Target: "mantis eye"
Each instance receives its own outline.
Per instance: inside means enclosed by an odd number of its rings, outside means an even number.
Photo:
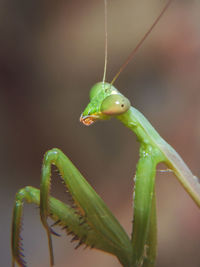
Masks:
[[[110,89],[111,89],[112,86],[108,83],[100,82],[98,83],[97,83],[91,88],[90,93],[90,100],[94,97],[98,95],[99,93],[104,91],[105,92]]]
[[[102,84],[100,83],[95,84],[91,89],[90,92],[90,100],[99,93],[102,89]]]
[[[127,98],[122,95],[118,94],[114,94],[109,96],[104,99],[101,105],[101,112],[106,115],[119,115],[127,111],[130,107],[130,102]]]

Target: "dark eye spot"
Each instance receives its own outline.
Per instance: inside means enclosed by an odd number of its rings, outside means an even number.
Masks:
[[[122,109],[124,106],[124,104],[121,104]]]

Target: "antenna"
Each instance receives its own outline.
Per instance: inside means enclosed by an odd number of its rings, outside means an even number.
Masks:
[[[162,10],[160,14],[156,19],[150,28],[143,37],[137,45],[133,50],[131,53],[122,65],[117,73],[114,77],[111,83],[111,86],[114,83],[119,76],[120,74],[125,68],[128,64],[134,57],[136,53],[143,43],[147,38],[159,21],[165,12],[166,11],[173,0],[169,0]]]
[[[105,52],[104,67],[103,79],[103,83],[105,83],[106,75],[107,66],[108,50],[108,38],[107,23],[107,0],[104,0],[104,18],[105,30],[104,28],[105,36]]]

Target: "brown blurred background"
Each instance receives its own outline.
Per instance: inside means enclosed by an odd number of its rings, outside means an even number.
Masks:
[[[10,226],[15,192],[26,185],[39,186],[41,165],[43,154],[50,148],[57,147],[67,154],[103,198],[129,233],[131,234],[133,177],[138,156],[138,144],[134,135],[116,120],[102,123],[97,123],[90,127],[85,127],[78,122],[80,114],[88,102],[88,93],[92,85],[102,79],[104,59],[104,11],[103,0],[68,1],[38,0],[1,0],[0,5],[0,118],[1,135],[0,142],[1,182],[0,191],[1,219],[0,266],[11,266],[10,243]],[[133,105],[145,114],[159,132],[181,155],[196,175],[200,175],[200,104],[200,2],[191,0],[174,2],[159,24],[117,81],[115,86],[130,98]],[[200,213],[197,207],[179,184],[171,173],[158,173],[156,183],[158,210],[158,256],[157,267],[200,267]],[[108,3],[108,16],[109,58],[107,80],[111,80],[125,59],[155,19],[166,1],[153,0],[127,1],[114,0]],[[103,266],[115,267],[120,266],[115,257],[93,250],[74,250],[69,238],[61,230],[62,238],[53,238],[56,266],[84,267]],[[29,266],[49,266],[48,250],[46,236],[39,219],[39,210],[32,205],[25,205],[24,226],[23,236],[26,258]],[[64,189],[55,177],[53,181],[52,193],[61,199],[65,199]],[[165,169],[164,165],[157,169]]]

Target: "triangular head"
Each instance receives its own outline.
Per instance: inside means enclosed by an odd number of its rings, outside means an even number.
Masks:
[[[106,120],[111,118],[111,117],[125,113],[130,107],[130,101],[117,90],[114,86],[109,83],[108,83],[101,82],[97,83],[91,88],[90,93],[90,101],[84,111],[81,115],[80,120],[83,123],[88,126],[98,120]]]

